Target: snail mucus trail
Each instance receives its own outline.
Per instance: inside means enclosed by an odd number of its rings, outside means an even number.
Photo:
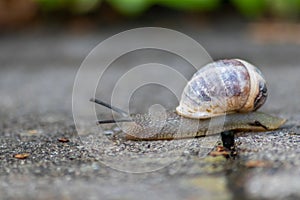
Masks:
[[[255,111],[263,105],[267,97],[267,90],[266,83],[261,72],[256,67],[245,61],[238,59],[228,59],[217,61],[206,65],[195,73],[184,89],[180,103],[176,110],[172,111],[143,114],[136,114],[130,115],[124,111],[100,100],[96,99],[91,99],[91,101],[111,109],[122,116],[120,119],[112,120],[100,120],[97,124],[115,123],[120,122],[121,128],[125,134],[125,139],[136,140],[164,140],[190,138],[221,133],[224,147],[229,147],[233,145],[233,132],[240,131],[266,131],[278,129],[281,125],[285,123],[285,119]],[[210,123],[212,119],[216,122],[220,121],[221,125],[217,123]]]

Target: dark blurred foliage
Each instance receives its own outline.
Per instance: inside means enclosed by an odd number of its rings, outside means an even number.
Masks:
[[[45,19],[52,21],[59,21],[66,18],[76,18],[84,16],[86,18],[98,21],[105,20],[127,20],[138,19],[150,11],[155,7],[161,7],[163,12],[173,11],[184,13],[195,13],[211,17],[220,17],[224,14],[228,13],[228,9],[233,13],[247,20],[253,21],[269,19],[280,21],[298,21],[300,16],[300,0],[0,0],[0,28],[4,29],[9,28],[22,27],[30,23],[35,23]]]
[[[113,7],[116,11],[128,16],[138,16],[155,5],[163,6],[172,9],[194,11],[212,11],[218,9],[222,10],[222,4],[229,2],[238,12],[246,17],[254,18],[270,14],[275,17],[292,18],[299,17],[300,7],[300,0],[35,0],[43,10],[63,10],[78,14],[87,13],[98,9],[101,3],[106,3]]]

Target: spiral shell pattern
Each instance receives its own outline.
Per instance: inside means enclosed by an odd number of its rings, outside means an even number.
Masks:
[[[176,110],[178,114],[190,118],[195,118],[199,119],[204,118],[208,118],[228,113],[239,112],[248,112],[256,110],[263,105],[267,97],[267,91],[266,82],[260,70],[251,64],[243,60],[237,59],[228,59],[224,60],[221,60],[208,64],[196,72],[186,86],[183,91],[180,103]]]

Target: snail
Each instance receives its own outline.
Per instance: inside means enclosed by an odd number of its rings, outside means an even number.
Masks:
[[[182,95],[179,105],[176,110],[146,114],[134,114],[130,115],[118,108],[97,99],[91,99],[91,101],[111,109],[124,117],[116,120],[101,120],[97,122],[100,124],[120,122],[121,128],[125,134],[125,138],[132,140],[152,140],[173,139],[190,138],[220,133],[227,131],[267,131],[277,129],[287,121],[281,118],[257,111],[265,102],[267,97],[267,89],[266,82],[260,70],[251,64],[243,60],[237,59],[225,59],[209,63],[195,73],[184,89]],[[215,123],[211,123],[211,119],[216,121],[222,124]]]

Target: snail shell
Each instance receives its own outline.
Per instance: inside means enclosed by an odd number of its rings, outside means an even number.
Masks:
[[[190,118],[203,119],[235,112],[247,112],[254,111],[263,105],[267,97],[267,91],[266,82],[260,70],[251,64],[243,60],[237,59],[224,59],[226,60],[221,60],[208,64],[196,72],[186,86],[183,91],[180,103],[176,110],[178,114]]]

